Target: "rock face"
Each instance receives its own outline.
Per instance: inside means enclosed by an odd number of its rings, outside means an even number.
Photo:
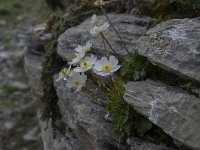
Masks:
[[[92,37],[89,31],[92,27],[92,25],[90,22],[91,18],[90,18],[85,21],[79,25],[74,27],[67,30],[59,37],[58,42],[58,49],[57,49],[59,56],[70,61],[73,56],[74,48],[78,45],[84,44],[88,41],[91,41],[93,44],[92,48],[98,53],[102,53],[105,54],[105,50],[102,43],[102,39],[100,37],[96,37],[96,38]],[[123,39],[125,43],[130,51],[134,51],[135,49],[137,39],[146,33],[146,27],[148,23],[151,19],[148,17],[137,17],[132,15],[124,14],[110,14],[109,17],[111,19],[117,30]],[[120,54],[125,54],[125,50],[122,44],[118,38],[117,37],[114,31],[110,27],[108,31],[105,34],[106,37],[115,50]],[[106,22],[105,21],[106,17],[100,16],[99,15],[98,19],[100,23]],[[108,50],[111,51],[108,46],[107,47]]]
[[[24,66],[27,76],[28,74],[29,84],[31,88],[32,86],[31,90],[34,96],[34,99],[37,100],[43,95],[43,89],[42,87],[40,78],[41,78],[42,65],[41,65],[44,58],[42,57],[44,56],[39,55],[29,52],[26,55],[25,59],[24,57],[24,64],[25,64]]]
[[[176,19],[161,23],[153,28],[146,32],[146,25],[151,19],[147,17],[141,17],[125,14],[108,14],[110,18],[119,32],[128,48],[133,52],[136,46],[140,54],[145,56],[153,63],[159,67],[185,77],[189,78],[200,82],[200,18],[186,19]],[[124,150],[129,148],[132,150],[159,150],[170,149],[166,146],[157,144],[138,138],[134,138],[125,144],[119,144],[119,137],[115,137],[112,133],[112,123],[108,122],[104,117],[107,113],[106,109],[92,98],[87,92],[83,91],[77,94],[73,94],[70,90],[66,88],[63,82],[55,82],[58,75],[54,75],[54,86],[57,92],[59,105],[62,116],[63,126],[64,131],[56,130],[58,136],[53,139],[53,129],[45,122],[41,122],[42,135],[45,150]],[[125,86],[126,89],[124,99],[139,113],[143,115],[159,127],[176,141],[190,149],[200,150],[200,114],[200,99],[187,93],[187,91],[181,90],[177,87],[172,87],[162,83],[149,80],[137,82],[129,82]],[[57,51],[60,57],[66,60],[70,60],[73,58],[74,48],[78,45],[83,45],[88,41],[93,42],[92,52],[101,55],[107,53],[101,43],[101,38],[95,38],[90,35],[88,31],[92,26],[89,18],[82,23],[65,31],[59,38]],[[40,53],[40,48],[36,53],[32,52],[38,47],[31,47],[31,52],[27,53],[25,60],[25,69],[30,81],[34,95],[40,97],[42,94],[42,87],[40,79],[42,69],[41,64],[43,57]],[[105,34],[111,44],[121,56],[125,54],[124,47],[120,45],[120,41],[115,34],[113,30],[109,29]],[[96,89],[90,81],[87,85],[91,89]],[[105,21],[105,17],[99,16],[100,23]]]
[[[168,86],[164,84],[155,82],[150,80],[146,81],[134,82],[130,82],[125,85],[126,92],[125,90],[124,98],[128,103],[134,107],[134,109],[145,116],[155,124],[162,128],[165,132],[174,138],[191,147],[196,149],[200,149],[200,133],[196,131],[200,131],[200,114],[199,116],[200,108],[200,100],[194,96],[190,95],[184,91],[178,89],[173,87]]]
[[[113,137],[112,132],[112,124],[108,122],[104,119],[104,117],[107,113],[105,108],[104,107],[94,103],[92,98],[88,96],[87,95],[86,93],[82,92],[78,94],[74,93],[71,93],[62,82],[55,82],[55,88],[56,88],[59,99],[59,104],[61,112],[62,116],[63,114],[63,119],[66,125],[66,128],[71,131],[78,140],[77,139],[79,146],[80,144],[80,148],[77,148],[73,147],[77,145],[72,145],[73,149],[73,150],[77,150],[81,149],[86,150],[105,150],[116,149],[119,145],[119,149],[125,149],[118,143],[118,139],[117,137]]]
[[[172,71],[177,74],[183,75],[195,80],[200,81],[200,17],[196,18],[190,19],[175,19],[164,22],[159,24],[153,28],[146,32],[146,36],[141,37],[138,42],[137,46],[139,53],[147,57],[150,61],[163,68]]]
[[[142,140],[138,138],[131,138],[130,140],[129,138],[127,142],[130,144],[130,150],[175,150],[170,148],[169,148],[164,145],[161,145],[160,143],[160,145],[149,142],[145,140]]]

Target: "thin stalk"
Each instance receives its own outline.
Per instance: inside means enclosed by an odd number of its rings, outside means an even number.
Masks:
[[[107,50],[105,42],[103,36],[101,35],[102,40],[104,47],[104,48],[107,52],[106,55],[108,58],[109,51]]]
[[[120,94],[117,88],[115,82],[116,84],[114,77],[112,76],[110,77],[112,82],[113,82],[114,88],[114,89],[119,97],[122,99],[124,99]]]
[[[104,85],[107,85],[103,82],[104,83],[99,82],[102,80],[100,80],[91,72],[90,71],[90,75],[94,83],[95,82],[97,84],[104,94],[106,94],[111,90],[109,88]]]
[[[103,13],[106,17],[108,21],[111,25],[116,33],[121,42],[122,42],[125,49],[128,54],[130,54],[129,50],[128,49],[122,39],[120,35],[116,29],[114,25],[109,18],[102,6],[100,4],[100,7]]]
[[[111,49],[112,50],[114,54],[118,56],[117,52],[113,49],[109,42],[103,34],[104,33],[100,33],[102,37]]]
[[[89,88],[85,87],[84,89],[87,93],[86,94],[90,97],[92,97],[92,101],[93,101],[103,106],[106,106],[106,102],[103,102],[94,94],[93,93]]]

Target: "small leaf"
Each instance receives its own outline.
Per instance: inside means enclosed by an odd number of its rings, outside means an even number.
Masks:
[[[136,128],[137,133],[141,138],[145,133],[146,132],[152,128],[152,123],[148,120],[145,118],[141,118],[141,119],[138,123],[137,121]]]

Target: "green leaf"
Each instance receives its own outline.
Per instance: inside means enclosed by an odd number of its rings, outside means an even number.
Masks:
[[[141,137],[146,133],[144,132],[146,132],[152,128],[152,123],[148,120],[146,118],[142,118],[141,120],[137,122],[136,127],[137,134]]]

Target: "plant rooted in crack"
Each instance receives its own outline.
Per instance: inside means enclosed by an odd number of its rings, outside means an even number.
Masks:
[[[117,134],[125,136],[142,136],[151,128],[152,124],[145,118],[135,112],[133,108],[124,101],[123,97],[124,91],[123,84],[125,81],[132,80],[136,81],[142,79],[144,79],[146,75],[145,68],[148,64],[145,60],[136,53],[132,54],[127,48],[122,39],[119,33],[107,15],[103,7],[104,2],[101,0],[97,0],[99,1],[95,2],[96,6],[100,7],[103,13],[107,19],[107,22],[100,24],[98,18],[98,16],[94,14],[91,19],[91,23],[93,26],[89,31],[93,38],[101,38],[104,49],[107,51],[106,56],[101,57],[99,60],[97,56],[89,54],[92,50],[92,43],[88,41],[83,45],[78,45],[74,50],[75,58],[68,62],[68,68],[63,68],[60,72],[57,81],[61,81],[65,83],[65,85],[75,93],[83,90],[87,92],[93,98],[95,98],[99,104],[100,100],[92,92],[87,86],[87,80],[89,76],[94,82],[109,100],[108,100],[107,104],[103,104],[108,110],[112,119],[114,126],[113,131]],[[117,52],[112,46],[109,41],[104,34],[110,26],[112,27],[117,36],[123,45],[121,45],[127,53],[127,56],[125,57],[120,56]],[[110,53],[106,47],[107,45],[114,54],[109,56]],[[117,71],[121,68],[122,71],[121,74],[117,74]]]

